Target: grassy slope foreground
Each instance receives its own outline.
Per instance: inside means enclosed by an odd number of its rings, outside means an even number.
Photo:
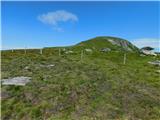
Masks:
[[[105,47],[105,41],[98,41],[94,39],[91,41],[83,42],[75,46],[66,48],[75,52],[71,54],[66,54],[61,51],[61,55],[59,57],[58,48],[45,48],[43,51],[43,55],[40,55],[38,50],[28,50],[26,55],[23,50],[17,50],[13,52],[7,51],[2,52],[2,79],[4,78],[20,76],[27,76],[32,77],[32,81],[25,86],[2,86],[2,119],[5,120],[78,120],[160,120],[160,79],[159,73],[156,72],[159,68],[155,66],[148,64],[148,61],[156,60],[160,58],[148,56],[141,57],[138,52],[125,52],[122,48],[106,43],[106,46],[112,48],[112,51],[105,53],[99,52],[99,48]],[[95,47],[91,53],[85,52],[81,61],[81,50],[85,48],[92,48]],[[123,63],[123,59],[124,51],[127,55],[127,60],[125,66]],[[53,64],[56,66],[50,67],[44,67],[43,66]],[[138,50],[134,47],[130,46],[136,51]],[[90,44],[94,44],[91,47]]]

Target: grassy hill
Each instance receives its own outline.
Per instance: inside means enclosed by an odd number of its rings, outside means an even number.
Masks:
[[[134,51],[134,52],[138,51],[138,48],[132,44],[128,41],[127,40],[115,37],[104,36],[100,36],[100,37],[93,38],[86,41],[80,42],[82,43],[77,44],[77,46],[81,46],[87,48],[93,48],[97,49],[102,48],[107,48],[105,47],[112,49],[113,52],[113,50],[116,51]]]
[[[114,44],[108,41],[108,39],[114,39],[108,37],[98,37],[96,38],[82,42],[74,46],[62,48],[44,48],[42,56],[39,52],[39,50],[27,50],[27,54],[24,54],[24,50],[6,51],[2,51],[1,55],[2,55],[1,75],[2,79],[11,77],[22,76],[27,76],[32,78],[30,83],[25,86],[8,86],[2,85],[2,116],[2,120],[47,120],[120,120],[158,120],[160,117],[160,75],[155,71],[159,70],[159,67],[148,64],[148,61],[152,61],[160,59],[159,55],[158,57],[147,56],[141,57],[138,52],[137,48],[128,42],[126,43],[120,42],[121,39],[115,39],[118,43]],[[100,52],[99,49],[106,47],[113,49],[109,52]],[[84,48],[88,48],[92,49],[92,52],[87,52],[85,50],[82,58],[81,52]],[[125,64],[123,64],[123,56],[126,52],[127,59]],[[66,54],[65,51],[73,51],[73,53]],[[44,67],[51,64],[56,66],[51,67]],[[121,46],[116,44],[120,43]],[[61,50],[59,54],[59,49]],[[125,47],[123,47],[124,43]]]

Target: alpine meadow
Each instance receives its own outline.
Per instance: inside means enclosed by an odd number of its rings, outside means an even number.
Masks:
[[[121,1],[105,1],[101,2],[95,1],[86,1],[80,2],[72,1],[63,1],[59,2],[53,1],[2,1],[2,38],[1,61],[1,120],[160,120],[160,58],[159,45],[160,45],[158,28],[159,24],[158,13],[159,2]]]

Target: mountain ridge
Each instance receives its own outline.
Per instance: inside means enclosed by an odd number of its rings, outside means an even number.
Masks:
[[[138,48],[130,42],[127,40],[121,38],[108,36],[97,36],[99,37],[92,38],[88,40],[80,42],[81,43],[75,44],[78,46],[89,47],[93,48],[92,47],[98,48],[107,47],[112,49],[113,50],[129,51],[137,51],[135,52],[139,51],[139,48]]]

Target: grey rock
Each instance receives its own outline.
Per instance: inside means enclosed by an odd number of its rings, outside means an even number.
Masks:
[[[64,52],[67,54],[75,53],[73,51],[69,50],[69,51]]]
[[[103,48],[99,51],[104,52],[108,52],[112,50],[109,48]]]
[[[141,49],[140,52],[146,55],[150,55],[157,56],[157,55],[154,51],[150,50],[147,50]]]
[[[2,79],[1,82],[2,80],[2,85],[15,85],[24,86],[29,82],[30,82],[31,77],[27,77],[21,76],[22,77],[17,77],[6,79]]]
[[[54,67],[56,65],[54,64],[50,64],[48,65],[40,65],[40,67],[49,68]]]
[[[156,65],[160,66],[160,61],[157,60],[157,61],[148,62],[149,64]]]
[[[86,48],[85,51],[88,52],[92,52],[92,49]]]
[[[27,66],[23,69],[28,70],[29,70],[29,66]]]
[[[122,47],[124,49],[128,51],[132,51],[132,48],[135,48],[135,46],[132,45],[131,43],[128,42],[128,41],[125,41],[125,40],[113,40],[113,39],[107,39],[110,43],[112,43],[113,45],[116,45]],[[132,47],[132,48],[131,47]]]

